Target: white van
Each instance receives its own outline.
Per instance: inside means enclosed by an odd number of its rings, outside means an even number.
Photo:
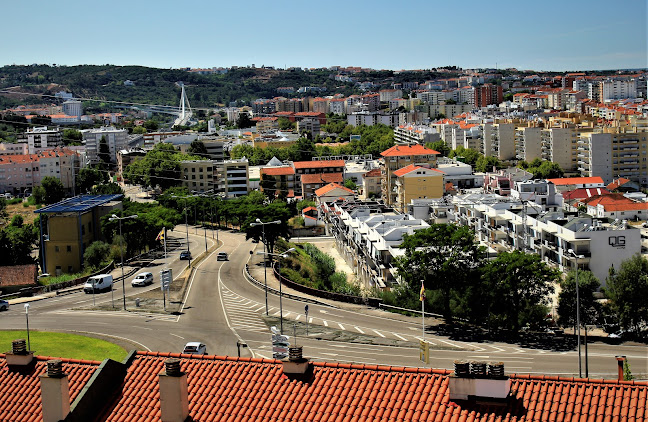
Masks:
[[[100,274],[92,277],[89,277],[84,285],[83,291],[87,294],[95,293],[103,291],[112,289],[113,281],[112,275],[108,274]]]

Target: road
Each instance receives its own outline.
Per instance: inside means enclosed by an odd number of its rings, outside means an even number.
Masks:
[[[263,281],[263,269],[257,265],[260,258],[252,253],[263,247],[246,240],[243,234],[221,231],[220,240],[224,243],[206,259],[198,263],[187,288],[185,299],[178,314],[121,309],[121,287],[117,285],[114,293],[117,310],[91,310],[92,298],[82,292],[33,302],[30,311],[30,327],[34,329],[93,333],[118,339],[120,343],[136,349],[178,352],[187,341],[202,341],[210,354],[235,355],[240,352],[243,356],[272,357],[269,326],[279,326],[280,302],[278,295],[269,294],[267,316],[264,289],[248,281],[242,274],[247,262],[258,280]],[[362,306],[331,303],[320,304],[283,296],[284,333],[304,347],[304,355],[317,360],[389,365],[426,366],[451,369],[455,359],[503,361],[507,372],[578,376],[578,356],[574,348],[556,351],[499,342],[481,342],[463,341],[427,331],[424,338],[431,343],[430,360],[428,365],[419,360],[419,340],[423,338],[421,319],[406,317]],[[593,378],[616,378],[617,370],[615,355],[626,354],[634,374],[648,374],[648,349],[644,345],[589,343],[589,375]],[[23,306],[13,305],[8,312],[0,314],[3,329],[24,329],[25,321]],[[190,227],[191,252],[195,256],[205,249],[203,231]],[[157,263],[156,270],[170,265],[176,276],[187,261],[177,261],[178,251],[185,248],[183,243],[171,253],[166,263]],[[126,283],[126,295],[130,302],[142,290],[130,287],[131,276]],[[185,235],[184,227],[177,227],[172,234],[182,243]],[[229,254],[229,261],[216,261],[216,253],[224,251]],[[276,288],[280,286],[268,270],[268,286]],[[102,293],[100,302],[106,307],[110,304],[110,295]],[[237,342],[247,344],[247,348],[238,349]],[[308,321],[304,312],[306,303],[309,307]],[[159,274],[149,269],[158,281]],[[299,294],[285,289],[286,293]],[[210,245],[213,239],[206,237]]]

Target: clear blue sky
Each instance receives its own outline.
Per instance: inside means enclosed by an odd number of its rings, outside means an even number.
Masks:
[[[448,65],[464,67],[515,67],[519,69],[559,70],[647,68],[647,0],[569,0],[533,2],[525,0],[463,1],[414,0],[392,1],[235,0],[223,1],[113,0],[99,2],[95,0],[7,0],[0,10],[4,18],[0,27],[0,65],[41,63],[62,65],[93,64],[140,65],[165,68],[261,65],[274,66],[324,67],[333,65],[370,67],[378,69],[420,69]]]

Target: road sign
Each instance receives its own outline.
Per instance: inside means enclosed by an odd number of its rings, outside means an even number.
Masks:
[[[305,314],[307,318],[309,311],[309,306],[307,305],[305,305]]]
[[[426,363],[429,363],[429,349],[430,343],[426,341],[420,340],[420,360]]]
[[[161,278],[160,276],[161,288],[162,291],[167,290],[167,292],[170,288],[170,285],[173,279],[172,273],[172,269],[168,269],[160,271]]]
[[[288,356],[289,340],[289,336],[280,334],[279,330],[274,326],[271,329],[272,333],[271,337],[273,354],[273,359],[283,359]]]

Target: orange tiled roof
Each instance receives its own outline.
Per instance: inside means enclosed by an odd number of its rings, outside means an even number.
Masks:
[[[0,404],[0,421],[29,421],[38,422],[42,421],[40,382],[39,376],[46,373],[47,368],[46,361],[54,358],[41,356],[35,357],[36,363],[33,371],[26,374],[21,374],[14,370],[9,370],[4,354],[0,354],[0,396],[3,400]],[[68,374],[69,383],[70,403],[74,401],[100,364],[102,362],[72,359],[56,358],[63,362],[63,371]]]
[[[644,202],[633,202],[631,203],[609,204],[604,204],[603,207],[606,212],[621,211],[631,211],[644,210],[648,210],[648,203]]]
[[[317,174],[305,174],[301,175],[301,180],[302,184],[318,184],[335,182],[340,183],[343,181],[343,177],[342,173],[319,173]]]
[[[611,192],[604,188],[580,188],[569,191],[563,192],[562,195],[564,200],[581,199],[593,197],[593,196],[609,194]]]
[[[420,166],[413,164],[411,164],[407,166],[397,170],[393,172],[394,175],[398,177],[402,176],[416,170],[421,169],[438,172],[438,173],[445,174],[443,171],[436,169],[431,169],[426,167]]]
[[[283,167],[269,167],[261,168],[259,172],[263,175],[275,176],[288,175],[294,175],[295,173],[293,167],[287,166]]]
[[[630,180],[625,178],[619,177],[618,179],[612,180],[614,181],[606,186],[610,190],[614,190],[621,186],[630,182]]]
[[[297,161],[293,163],[295,169],[319,168],[336,167],[344,167],[346,161],[342,160],[321,160],[319,161]]]
[[[380,177],[381,175],[381,170],[378,168],[374,169],[373,169],[363,174],[363,177]]]
[[[340,189],[352,194],[355,193],[350,189],[337,183],[331,183],[329,184],[316,190],[315,193],[316,196],[322,196],[334,190],[335,189]]]
[[[632,199],[626,197],[620,193],[608,193],[610,194],[599,195],[591,196],[593,197],[583,199],[581,202],[587,205],[596,206],[600,204],[603,205],[609,205],[613,204],[617,205],[622,204],[626,204],[635,203]]]
[[[400,156],[421,155],[439,155],[440,153],[434,150],[430,149],[418,144],[410,146],[397,145],[390,148],[380,153],[384,157]]]
[[[561,178],[549,179],[547,180],[555,185],[559,186],[563,185],[586,184],[591,184],[596,183],[603,184],[603,179],[600,177],[574,177],[570,178]]]
[[[312,362],[312,376],[307,380],[286,376],[279,361],[256,358],[182,355],[182,370],[187,373],[190,419],[197,421],[228,420],[289,421],[322,421],[333,422],[350,420],[451,422],[511,421],[586,420],[593,415],[600,420],[645,420],[648,384],[634,381],[591,380],[542,376],[511,375],[511,397],[498,405],[469,401],[449,400],[448,379],[449,371],[436,369],[341,363]],[[144,420],[154,422],[160,421],[158,374],[163,372],[163,361],[169,357],[181,357],[177,354],[138,352],[128,370],[121,394],[117,396],[116,402],[99,420],[122,421]]]

